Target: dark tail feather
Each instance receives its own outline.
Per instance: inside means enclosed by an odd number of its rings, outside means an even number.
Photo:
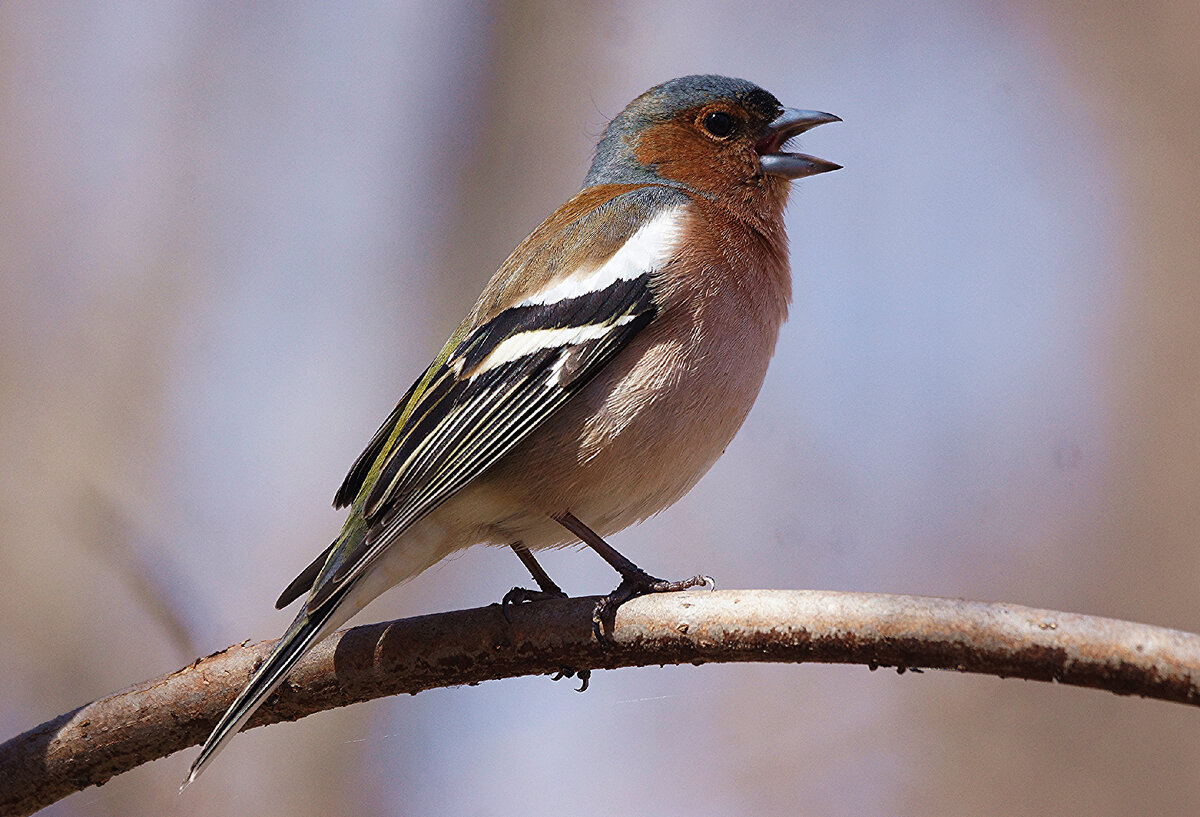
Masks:
[[[181,786],[180,791],[194,781],[215,756],[241,728],[270,694],[280,685],[294,665],[325,634],[324,630],[343,600],[345,588],[312,613],[302,611],[232,704],[222,716],[205,742],[199,755],[190,768],[187,778]]]
[[[295,578],[283,592],[275,604],[276,609],[283,609],[297,599],[309,592],[318,577],[330,554],[343,539],[340,538],[336,540],[319,555]]]

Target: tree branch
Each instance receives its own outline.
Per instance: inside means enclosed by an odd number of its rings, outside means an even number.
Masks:
[[[338,633],[315,648],[251,720],[250,727],[297,719],[312,713],[378,697],[516,676],[551,673],[563,667],[600,669],[652,665],[741,661],[850,663],[906,669],[935,668],[1062,683],[1197,705],[1200,700],[1200,636],[1129,622],[1008,605],[920,597],[810,591],[725,591],[664,594],[633,599],[618,610],[610,642],[598,643],[592,635],[593,596],[514,606],[508,623],[497,605],[358,627]],[[200,742],[273,644],[237,645],[196,661],[178,671],[108,696],[47,722],[0,745],[0,814],[28,814],[69,794]]]

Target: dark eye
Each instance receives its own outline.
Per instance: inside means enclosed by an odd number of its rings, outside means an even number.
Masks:
[[[704,128],[711,134],[719,138],[724,138],[729,136],[733,131],[735,127],[735,120],[730,114],[719,111],[707,113],[703,118],[702,123]]]

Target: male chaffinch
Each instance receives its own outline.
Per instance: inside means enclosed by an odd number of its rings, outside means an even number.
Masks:
[[[351,508],[342,532],[281,594],[278,609],[307,596],[300,613],[209,735],[184,784],[192,782],[308,650],[385,590],[416,576],[454,551],[479,543],[511,546],[540,589],[509,591],[504,604],[563,594],[536,561],[532,550],[584,542],[620,572],[620,586],[596,606],[596,626],[622,602],[641,593],[680,589],[702,583],[702,577],[671,583],[650,577],[601,538],[657,513],[683,496],[719,457],[743,422],[759,390],[790,300],[791,286],[783,212],[792,179],[838,169],[839,165],[781,149],[790,138],[838,118],[828,113],[783,108],[774,96],[750,82],[710,74],[673,79],[638,96],[606,127],[581,190],[538,226],[503,263],[463,322],[378,430],[336,493],[334,506]]]

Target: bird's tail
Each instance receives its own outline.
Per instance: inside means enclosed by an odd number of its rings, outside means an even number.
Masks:
[[[194,781],[215,756],[243,726],[264,701],[282,682],[290,670],[308,650],[346,620],[348,616],[343,604],[348,586],[344,586],[314,611],[303,609],[217,723],[190,769],[180,791]]]

